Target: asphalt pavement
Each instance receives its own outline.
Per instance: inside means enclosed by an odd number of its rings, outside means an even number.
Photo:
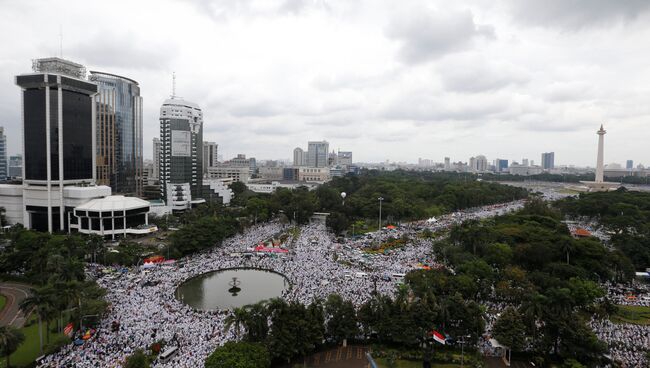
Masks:
[[[7,299],[4,309],[0,313],[0,326],[5,326],[10,325],[17,328],[21,328],[25,323],[26,319],[19,307],[21,302],[30,295],[30,289],[28,285],[11,282],[2,282],[0,285],[0,294],[4,295]]]

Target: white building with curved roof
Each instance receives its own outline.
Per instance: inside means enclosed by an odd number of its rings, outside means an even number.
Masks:
[[[94,234],[102,236],[110,236],[114,239],[116,235],[125,235],[130,234],[143,235],[157,231],[157,226],[148,224],[148,214],[150,210],[150,202],[134,197],[127,197],[120,195],[112,195],[102,198],[93,199],[74,208],[74,219],[69,219],[70,222],[69,227],[85,234]]]

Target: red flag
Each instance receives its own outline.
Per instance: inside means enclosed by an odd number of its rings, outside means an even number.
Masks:
[[[73,325],[74,324],[70,323],[68,324],[67,324],[63,331],[65,335],[70,335],[72,333],[73,329]]]
[[[434,340],[443,345],[445,345],[445,336],[438,332],[434,330],[433,329],[431,333],[430,333],[433,337]]]

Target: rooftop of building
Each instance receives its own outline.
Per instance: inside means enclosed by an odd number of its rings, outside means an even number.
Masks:
[[[92,70],[88,72],[92,75],[107,76],[115,78],[123,79],[130,82],[136,84],[134,85],[139,85],[138,82],[130,78],[129,78],[115,74],[104,72],[98,71],[94,71]]]
[[[198,104],[182,99],[182,98],[181,98],[176,97],[167,99],[163,102],[162,106],[181,106],[201,110]]]
[[[121,211],[142,208],[150,206],[150,202],[136,197],[128,197],[120,195],[112,195],[103,198],[93,199],[82,205],[76,207],[76,210],[87,211]]]

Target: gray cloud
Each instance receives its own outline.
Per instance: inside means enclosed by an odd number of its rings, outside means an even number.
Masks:
[[[526,1],[516,0],[505,0],[512,12],[513,19],[520,23],[546,27],[555,26],[570,30],[576,30],[618,22],[622,22],[634,20],[650,9],[650,1],[644,0],[530,0]]]
[[[486,60],[477,56],[473,56],[468,58],[452,58],[446,61],[439,66],[439,74],[447,91],[460,92],[468,92],[473,93],[477,92],[494,91],[512,85],[522,85],[529,81],[530,77],[525,69],[508,62],[493,60]]]
[[[166,69],[173,64],[177,49],[174,44],[166,44],[156,40],[143,39],[131,33],[114,33],[110,31],[95,34],[94,36],[65,48],[66,56],[97,68],[114,68],[137,69]]]
[[[417,63],[438,58],[446,54],[460,51],[469,48],[476,38],[494,38],[494,28],[488,25],[479,25],[474,22],[472,12],[468,10],[459,12],[451,11],[444,13],[423,8],[415,8],[408,12],[398,15],[385,30],[386,35],[400,43],[400,58],[407,63]]]

